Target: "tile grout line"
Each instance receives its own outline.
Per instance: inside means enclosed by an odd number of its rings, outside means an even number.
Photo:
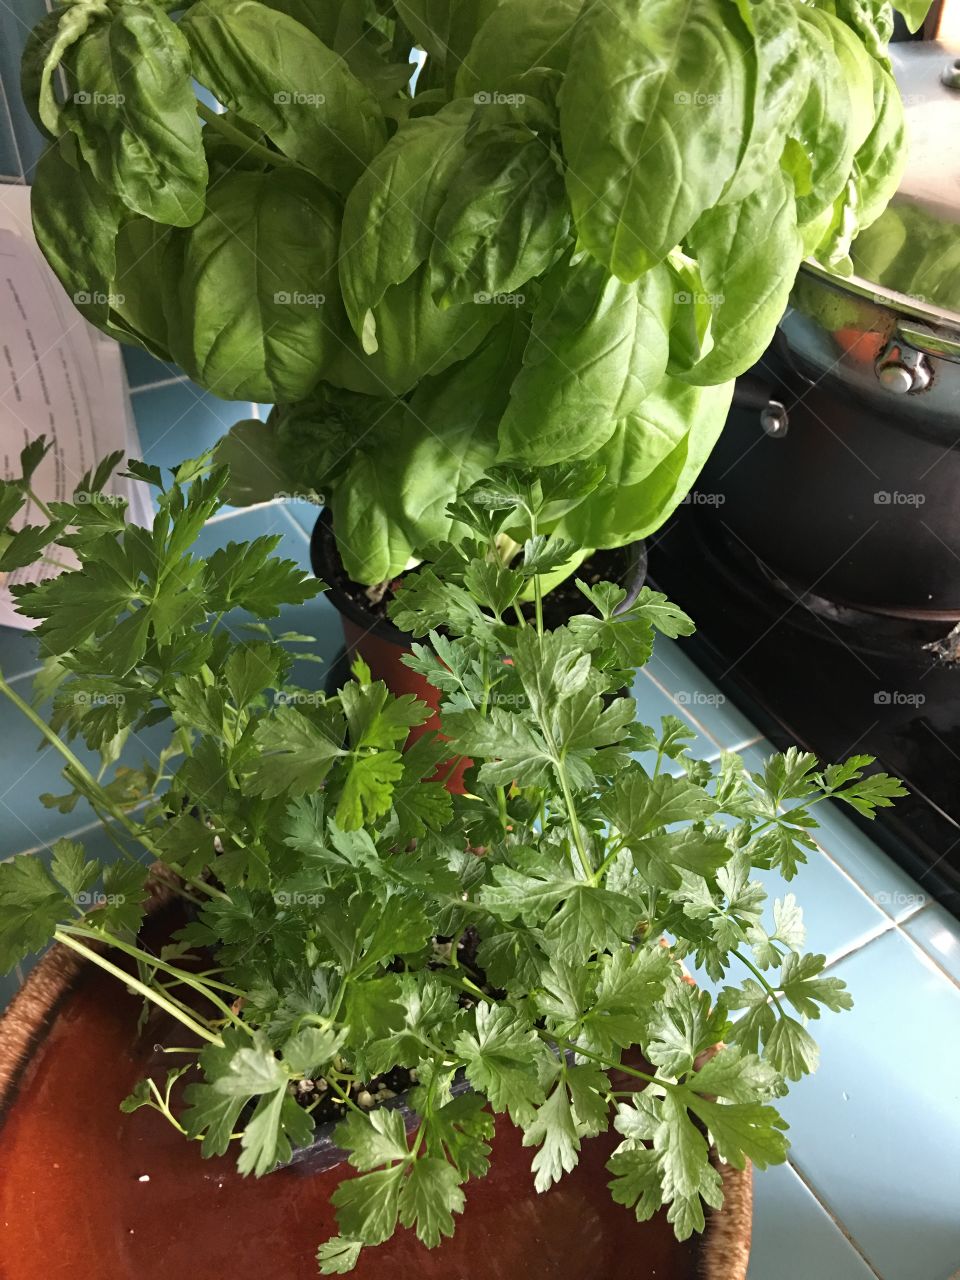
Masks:
[[[861,1247],[859,1243],[833,1208],[822,1198],[809,1178],[794,1161],[788,1157],[787,1164],[811,1195],[817,1204],[842,1235],[876,1280],[883,1280],[883,1278],[873,1265]]]
[[[241,517],[251,512],[266,510],[270,508],[281,508],[282,504],[275,499],[251,504],[247,506],[237,507],[227,511],[221,511],[207,519],[202,527],[206,528]]]
[[[129,386],[130,396],[145,392],[177,386],[195,386],[187,376],[171,376],[170,377],[134,386]]]
[[[677,702],[675,696],[670,691],[660,680],[644,667],[641,671],[641,677],[647,679],[672,702],[680,718],[685,718],[710,742],[721,752],[725,749],[722,745],[698,718],[691,713],[688,709]]]
[[[865,949],[881,938],[894,934],[899,934],[925,965],[947,980],[950,985],[960,990],[960,979],[948,970],[915,939],[902,926],[913,920],[926,909],[926,905],[900,921],[890,920],[888,925],[831,958],[824,968],[825,972],[856,953]],[[927,906],[936,905],[930,902]]]
[[[95,818],[74,829],[58,834],[48,843],[43,843],[9,854],[4,855],[0,860],[0,866],[22,856],[36,856],[51,848],[56,841],[63,839],[72,840],[102,829],[109,825],[117,826],[116,820],[110,824],[103,823],[101,819]],[[129,810],[123,811],[129,814],[136,814],[150,803],[149,799],[145,799]]]
[[[814,837],[814,843],[822,855],[864,896],[884,915],[896,925],[898,921],[877,899],[876,895],[869,892],[863,884],[818,840]],[[870,840],[871,852],[884,852],[875,841]],[[924,900],[919,909],[929,904],[930,898],[917,886]],[[840,809],[827,810],[839,816],[845,817]],[[822,827],[816,827],[816,832],[822,832]],[[910,919],[914,913],[902,919]],[[831,800],[828,804],[837,803]],[[913,878],[909,877],[914,884]]]
[[[283,515],[296,532],[300,535],[301,539],[309,546],[311,542],[311,535],[306,531],[289,511],[286,503],[278,502],[277,504]]]
[[[13,179],[24,184],[26,180],[26,174],[20,142],[17,136],[10,107],[2,77],[0,77],[0,97],[2,101],[4,111],[9,128],[9,135],[14,149],[16,162],[19,167],[19,179]]]

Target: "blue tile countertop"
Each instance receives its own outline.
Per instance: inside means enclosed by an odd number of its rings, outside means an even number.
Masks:
[[[754,1233],[750,1280],[960,1280],[960,927],[840,812],[823,816],[818,851],[788,888],[774,872],[763,876],[772,897],[794,890],[809,917],[808,947],[826,953],[830,968],[847,981],[856,1001],[852,1013],[826,1016],[817,1029],[823,1057],[818,1073],[795,1087],[783,1108],[794,1138],[789,1164],[756,1175]],[[209,445],[236,419],[258,415],[258,406],[219,402],[142,353],[127,352],[127,370],[145,459],[166,466]],[[635,690],[641,718],[656,724],[663,713],[679,714],[695,732],[694,753],[715,758],[722,749],[739,749],[754,766],[769,749],[751,723],[704,678],[678,645],[661,639]],[[0,710],[0,858],[27,850],[40,854],[61,835],[85,834],[91,853],[103,855],[106,838],[79,813],[64,816],[31,798],[58,783],[58,766],[48,751],[38,750],[11,710]],[[202,537],[202,550],[273,531],[283,534],[282,552],[308,567],[309,512],[275,502],[247,511],[224,513],[209,524]],[[19,108],[14,67],[0,64],[9,92],[0,98],[0,181],[29,179],[38,144]],[[280,618],[276,626],[318,636],[316,651],[329,663],[341,642],[333,608],[322,598]],[[37,663],[31,637],[0,628],[0,663],[7,677],[26,685]],[[29,25],[44,11],[43,0],[19,0],[20,16],[0,4],[0,50],[12,61]],[[128,754],[155,755],[157,742],[144,734]],[[8,999],[22,975],[0,980],[0,1003]],[[302,684],[318,678],[322,668],[312,665],[296,675]]]

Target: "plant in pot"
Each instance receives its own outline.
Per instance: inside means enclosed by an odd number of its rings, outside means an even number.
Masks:
[[[641,1221],[666,1219],[681,1239],[699,1231],[722,1198],[721,1168],[782,1162],[788,1146],[774,1100],[818,1063],[807,1021],[851,1002],[821,955],[804,954],[802,917],[792,894],[775,904],[773,930],[763,924],[765,891],[750,871],[777,867],[790,879],[813,846],[811,807],[830,796],[869,816],[903,790],[887,775],[864,776],[867,756],[826,768],[793,749],[751,775],[733,754],[712,765],[689,755],[682,724],[668,716],[658,729],[640,725],[624,688],[651,652],[654,633],[688,631],[690,620],[647,588],[626,608],[615,584],[582,585],[583,607],[562,626],[546,629],[540,607],[521,625],[511,609],[543,565],[544,543],[535,532],[509,566],[496,555],[499,529],[517,500],[503,477],[458,510],[470,536],[402,584],[392,611],[397,624],[424,638],[408,660],[439,686],[452,747],[474,761],[465,795],[426,778],[451,747],[426,737],[403,750],[406,735],[429,711],[409,695],[397,699],[358,662],[353,679],[332,697],[290,684],[293,639],[240,634],[239,608],[261,620],[321,589],[292,563],[271,558],[272,539],[229,545],[203,561],[190,550],[200,526],[222,503],[227,473],[203,457],[164,477],[140,463],[130,469],[159,490],[153,531],[125,526],[123,506],[98,494],[111,459],[67,502],[44,510],[45,524],[4,533],[0,570],[34,562],[52,543],[73,550],[80,569],[16,590],[21,611],[35,620],[46,661],[39,692],[54,699],[50,723],[0,675],[0,691],[65,759],[66,806],[82,798],[108,826],[122,857],[104,868],[75,840],[57,841],[50,860],[24,854],[0,866],[3,969],[54,939],[143,996],[147,1034],[176,1065],[143,1081],[123,1109],[155,1108],[207,1157],[237,1149],[239,1170],[261,1176],[296,1157],[344,1164],[333,1195],[340,1232],[318,1247],[322,1274],[349,1272],[363,1250],[410,1228],[428,1248],[440,1245],[516,1125],[543,1193],[577,1165],[582,1144],[613,1128],[619,1140],[608,1161],[612,1199]],[[158,951],[139,935],[150,859],[160,862],[189,907],[189,918]],[[164,722],[172,735],[160,767],[114,772],[118,746],[132,730]],[[681,959],[692,956],[724,988],[715,1002],[682,978]],[[29,478],[0,488],[5,525],[25,504]],[[102,770],[88,768],[70,744],[77,737],[102,759]]]
[[[253,501],[286,492],[327,502],[344,580],[372,630],[385,589],[433,545],[465,535],[450,504],[498,461],[538,467],[587,460],[599,468],[597,483],[556,521],[573,545],[568,573],[594,549],[627,546],[657,528],[689,489],[723,425],[734,377],[754,363],[769,343],[804,254],[840,266],[853,235],[878,215],[897,185],[903,152],[903,113],[886,50],[894,11],[887,2],[704,0],[693,7],[619,0],[501,0],[333,0],[200,0],[180,6],[80,0],[41,19],[23,57],[25,98],[52,143],[37,169],[33,206],[39,244],[84,314],[101,328],[177,364],[217,395],[275,404],[268,422],[240,422],[220,455],[232,464],[232,501]],[[408,85],[412,46],[426,54],[414,94]],[[897,4],[914,29],[928,6],[920,0]],[[196,83],[223,104],[220,113],[195,96]]]

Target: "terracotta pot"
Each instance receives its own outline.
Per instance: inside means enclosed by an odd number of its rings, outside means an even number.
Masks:
[[[437,710],[440,692],[424,678],[404,665],[401,657],[410,650],[410,637],[384,618],[363,607],[343,585],[348,580],[337,549],[330,508],[325,508],[318,517],[311,536],[310,554],[313,571],[329,588],[327,597],[340,614],[348,659],[358,653],[367,664],[374,678],[383,681],[395,695],[412,694],[434,709],[434,713],[424,725],[412,731],[409,740],[414,740],[425,732],[442,729]],[[621,583],[628,593],[621,608],[625,608],[637,598],[646,577],[646,545],[641,541],[624,548],[625,568]],[[463,792],[463,775],[472,762],[462,759],[451,772],[452,761],[440,765],[436,777],[445,779],[450,790]]]
[[[121,1115],[117,1106],[155,1058],[156,1026],[137,1034],[138,1000],[120,991],[115,979],[56,945],[37,966],[0,1022],[0,1202],[6,1280],[28,1280],[63,1274],[66,1259],[70,1280],[165,1280],[180,1275],[206,1280],[316,1280],[315,1247],[336,1230],[329,1196],[349,1169],[338,1167],[301,1177],[292,1166],[258,1180],[239,1177],[232,1157],[207,1160],[153,1110]],[[726,1206],[710,1218],[706,1236],[679,1244],[662,1214],[642,1225],[610,1199],[604,1165],[617,1134],[587,1141],[578,1168],[544,1196],[533,1192],[529,1149],[523,1149],[518,1131],[501,1119],[497,1124],[491,1173],[466,1187],[467,1204],[453,1239],[428,1252],[404,1229],[386,1245],[363,1252],[355,1280],[517,1280],[745,1280],[751,1225],[751,1175],[722,1166]]]

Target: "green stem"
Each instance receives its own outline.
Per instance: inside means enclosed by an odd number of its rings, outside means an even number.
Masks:
[[[175,1018],[189,1030],[207,1042],[222,1047],[222,1039],[189,1016],[172,1001],[162,994],[130,975],[59,927],[54,932],[54,938],[121,981],[124,985],[131,988]]]
[[[777,995],[777,989],[770,984],[761,970],[737,950],[732,953],[736,958],[750,970],[759,981],[768,994],[772,999],[780,1015],[786,1017],[780,1001]]]
[[[76,776],[83,781],[103,811],[108,814],[157,859],[166,862],[164,855],[153,844],[142,828],[138,827],[119,806],[115,804],[82,762],[60,737],[56,734],[31,705],[22,698],[0,673],[0,691],[38,730],[45,739],[65,760]],[[229,900],[227,895],[202,881],[190,876],[183,875],[183,879],[193,887],[211,896]],[[96,807],[91,799],[91,803],[96,813]]]
[[[558,756],[557,761],[557,773],[560,780],[564,802],[571,825],[571,829],[575,846],[585,878],[593,884],[594,878],[594,871],[587,854],[577,813],[562,760]]]
[[[62,926],[63,930],[72,935],[106,943],[145,964],[175,978],[177,982],[190,987],[206,997],[226,1018],[252,1035],[252,1029],[245,1023],[211,990],[210,986],[221,986],[227,993],[241,996],[246,994],[238,989],[229,987],[224,984],[212,983],[179,969],[141,949],[120,939],[83,926]]]
[[[340,1087],[336,1080],[328,1076],[323,1076],[328,1084],[347,1106],[362,1116],[367,1116],[368,1112],[365,1111],[360,1107],[350,1098],[349,1094]]]
[[[543,614],[543,598],[541,578],[539,573],[535,573],[533,577],[535,612],[536,626],[538,637],[542,638],[544,633]],[[531,533],[531,539],[535,539],[537,535],[537,519],[532,507],[531,501],[530,517]]]
[[[223,114],[215,112],[204,104],[198,101],[196,105],[198,113],[207,125],[212,127],[226,139],[243,148],[245,156],[254,156],[268,163],[273,167],[286,167],[301,168],[298,164],[281,153],[274,151],[266,146],[251,139],[248,135],[225,120]]]
[[[46,564],[63,571],[72,572],[72,567],[54,557],[47,555],[40,556],[40,563]]]
[[[171,1124],[182,1136],[188,1136],[186,1130],[175,1118],[169,1106],[169,1101],[163,1097],[152,1078],[148,1078],[148,1085],[155,1099],[155,1107]]]
[[[624,840],[618,840],[614,846],[604,859],[594,874],[592,878],[594,885],[598,884],[608,868],[626,846]]]
[[[40,499],[31,486],[26,486],[26,495],[35,503],[38,508],[48,521],[54,524],[54,518],[50,509],[44,501]]]
[[[497,784],[497,793],[498,811],[502,829],[505,835],[508,830],[508,817],[506,803],[506,794],[504,784]]]
[[[669,1090],[680,1088],[677,1084],[649,1074],[621,1063],[610,1063],[602,1057],[587,1050],[575,1042],[543,1030],[538,1030],[537,1034],[544,1041],[573,1050],[577,1054],[601,1065],[605,1070],[621,1072]]]

